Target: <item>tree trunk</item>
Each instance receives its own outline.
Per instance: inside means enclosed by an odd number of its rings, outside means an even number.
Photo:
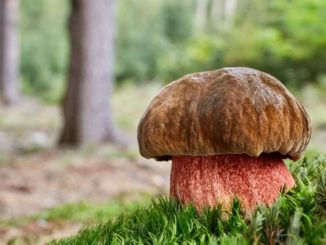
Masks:
[[[196,8],[195,15],[194,26],[196,29],[196,31],[203,31],[204,28],[207,20],[208,0],[196,0]]]
[[[213,0],[212,3],[211,9],[210,16],[215,25],[219,25],[223,22],[224,16],[225,0]]]
[[[19,4],[19,0],[0,0],[0,96],[3,103],[8,104],[13,104],[19,100],[19,87],[18,83],[19,77],[19,38],[17,29],[18,29]]]
[[[220,26],[224,27],[229,28],[233,26],[236,13],[237,5],[237,0],[213,0],[210,14],[212,20],[217,27],[221,27]]]
[[[236,13],[237,4],[237,0],[227,0],[225,3],[225,24],[227,27],[231,27],[233,25],[234,21],[234,17]]]
[[[59,143],[66,144],[97,143],[107,141],[118,143],[122,143],[113,124],[110,100],[112,94],[113,84],[114,48],[115,20],[115,0],[71,0],[70,33],[71,48],[69,77],[67,93],[64,102],[64,126],[61,138]]]

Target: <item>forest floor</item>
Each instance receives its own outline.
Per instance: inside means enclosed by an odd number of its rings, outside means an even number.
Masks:
[[[82,224],[75,223],[67,226],[57,220],[50,221],[39,219],[30,219],[31,222],[26,222],[25,218],[43,210],[49,209],[65,203],[75,204],[81,201],[93,203],[102,203],[121,198],[126,202],[141,201],[142,193],[160,194],[167,192],[169,181],[169,164],[159,164],[130,157],[114,156],[106,152],[109,146],[103,146],[98,149],[79,156],[75,153],[56,150],[21,157],[11,164],[0,167],[0,241],[7,242],[13,239],[32,239],[36,241],[43,235],[54,237],[76,231]]]
[[[25,99],[18,105],[11,108],[0,108],[0,244],[14,244],[18,241],[22,244],[43,244],[49,239],[62,237],[76,232],[85,225],[106,220],[129,208],[129,204],[140,203],[147,200],[152,196],[168,192],[170,163],[158,163],[152,160],[143,159],[139,155],[136,142],[136,128],[139,118],[152,97],[160,90],[160,85],[155,84],[141,87],[127,86],[118,90],[113,98],[114,116],[117,124],[123,133],[130,139],[131,147],[127,149],[119,149],[111,145],[87,146],[77,149],[57,149],[56,144],[61,126],[61,114],[57,105],[45,105],[35,100]],[[314,129],[311,147],[326,151],[326,102],[322,92],[312,88],[307,88],[300,96],[306,105],[312,118]]]
[[[123,199],[123,203],[133,203],[142,201],[145,192],[151,196],[168,192],[169,185],[169,175],[170,163],[157,163],[152,160],[147,160],[139,156],[136,141],[136,127],[144,107],[160,86],[156,85],[134,92],[135,88],[126,88],[116,95],[113,101],[115,112],[116,123],[130,141],[131,145],[128,149],[120,149],[111,145],[87,146],[77,149],[57,149],[56,143],[59,136],[61,125],[61,115],[57,105],[46,105],[27,97],[19,104],[11,108],[0,107],[0,116],[0,244],[4,244],[19,241],[25,244],[42,244],[45,240],[62,236],[76,232],[82,225],[89,222],[77,218],[77,221],[62,221],[60,216],[52,220],[47,220],[32,217],[41,216],[44,211],[67,203],[78,206],[80,202],[103,204],[107,209],[111,209],[110,200],[119,200]],[[124,103],[126,98],[139,103]]]

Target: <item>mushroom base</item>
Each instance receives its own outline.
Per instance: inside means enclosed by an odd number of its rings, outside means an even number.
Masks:
[[[286,191],[292,188],[295,184],[293,177],[285,165],[281,156],[276,154],[263,154],[256,158],[245,155],[227,155],[205,156],[173,156],[172,161],[171,180],[170,193],[172,197],[184,204],[192,203],[198,211],[206,207],[213,207],[220,203],[224,208],[229,209],[235,197],[239,199],[244,209],[247,214],[254,210],[260,204],[271,205],[278,197],[283,190]]]

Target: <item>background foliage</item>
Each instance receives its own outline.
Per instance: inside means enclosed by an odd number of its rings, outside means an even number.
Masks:
[[[68,32],[67,28],[68,6],[69,1],[61,0],[52,1],[50,0],[35,0],[33,1],[21,1],[20,32],[21,30],[21,67],[23,91],[29,94],[36,95],[44,99],[52,101],[57,100],[63,94],[66,75],[66,71],[68,62],[68,49],[69,49],[67,36]]]
[[[239,1],[235,16],[228,24],[222,19],[214,18],[208,13],[204,27],[199,29],[194,25],[196,2],[193,0],[165,1],[144,0],[140,2],[135,0],[120,0],[118,4],[118,17],[116,63],[116,77],[117,83],[131,82],[140,83],[156,80],[168,82],[184,74],[204,70],[215,69],[226,66],[251,66],[271,73],[287,84],[296,87],[301,87],[308,83],[324,82],[326,71],[326,52],[322,51],[326,49],[326,2],[322,0],[273,1],[251,0]],[[36,1],[22,1],[21,15],[22,57],[21,63],[23,87],[24,91],[30,93],[38,95],[51,101],[57,101],[62,96],[68,57],[67,19],[69,10],[69,1],[34,0]],[[208,12],[212,4],[212,0],[208,4]]]

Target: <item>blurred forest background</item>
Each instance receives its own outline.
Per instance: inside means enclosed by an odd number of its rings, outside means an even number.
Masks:
[[[208,0],[197,1],[187,0],[174,1],[170,0],[159,1],[145,0],[118,1],[115,75],[117,84],[122,85],[128,83],[142,85],[155,80],[167,82],[191,72],[214,69],[226,66],[249,66],[269,72],[289,86],[299,88],[309,83],[324,84],[326,77],[326,25],[326,2],[321,0],[308,0],[289,1],[275,0],[271,1],[249,0],[240,1]],[[54,1],[34,0],[21,2],[21,72],[22,90],[26,93],[43,99],[48,102],[56,103],[60,102],[65,89],[69,52],[69,45],[67,37],[67,20],[70,8],[69,1],[61,0]]]
[[[147,198],[147,193],[155,194],[167,192],[169,180],[169,164],[157,163],[140,158],[137,150],[136,133],[137,124],[143,112],[153,96],[167,83],[185,74],[206,70],[212,70],[228,66],[244,66],[256,68],[272,74],[284,83],[307,107],[313,122],[313,136],[311,148],[326,151],[326,0],[271,1],[255,0],[114,0],[27,0],[0,0],[0,90],[2,103],[0,114],[0,240],[11,241],[18,239],[27,243],[43,242],[43,237],[57,237],[80,228],[83,224],[100,220],[124,209],[131,203]],[[77,145],[80,148],[59,148],[58,145]]]

